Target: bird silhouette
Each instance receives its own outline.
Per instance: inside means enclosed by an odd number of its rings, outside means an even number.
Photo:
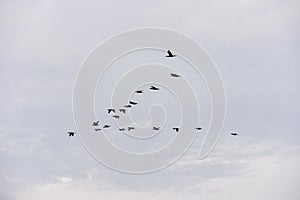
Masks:
[[[177,127],[173,128],[173,130],[176,130],[174,131],[179,132],[179,128]]]
[[[199,127],[194,128],[197,130],[201,130],[203,128]]]
[[[119,128],[119,131],[125,131],[125,128]]]
[[[126,109],[119,109],[119,112],[123,112],[125,114],[126,113]]]
[[[235,132],[231,132],[230,134],[234,136],[240,136]]]
[[[108,113],[112,113],[111,112],[115,113],[115,109],[111,108],[109,108],[108,111]]]
[[[129,104],[136,105],[139,103],[133,101],[129,101]]]
[[[69,136],[69,137],[73,137],[75,134],[75,132],[68,132]]]
[[[124,107],[129,108],[133,107],[130,105],[125,105]]]
[[[111,126],[109,125],[104,125],[103,128],[109,128]]]
[[[113,115],[112,117],[116,119],[119,119],[121,117],[118,115]]]
[[[161,127],[157,127],[153,126],[153,130],[159,130],[160,128]]]
[[[182,76],[179,75],[174,73],[170,73],[171,77],[173,77],[178,78]]]
[[[97,131],[100,131],[102,129],[99,128],[97,128],[93,130]]]
[[[97,122],[93,122],[92,125],[94,126],[98,126],[99,125],[99,121],[95,121]]]
[[[167,52],[168,56],[167,54],[166,57],[175,57],[177,55],[172,54],[172,53],[169,49]]]
[[[154,86],[150,86],[150,90],[158,90],[160,89]]]
[[[136,90],[135,93],[139,93],[139,94],[144,92],[142,91],[144,90]]]
[[[136,129],[133,127],[128,127],[128,131]]]

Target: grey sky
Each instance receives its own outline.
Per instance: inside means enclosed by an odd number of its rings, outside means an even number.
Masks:
[[[182,1],[173,1],[43,1],[1,1],[0,6],[0,96],[0,186],[0,199],[10,200],[61,199],[160,199],[248,199],[297,200],[300,196],[299,190],[300,178],[298,170],[300,166],[300,152],[298,126],[300,115],[299,47],[300,43],[299,34],[300,21],[298,1],[255,0],[251,1],[200,1],[194,0]],[[128,29],[146,26],[166,27],[185,33],[204,46],[219,68],[225,84],[228,103],[227,116],[223,134],[215,150],[206,160],[200,161],[196,159],[196,152],[204,135],[199,135],[195,143],[186,155],[174,165],[163,171],[142,176],[134,176],[113,171],[101,165],[88,155],[82,146],[78,137],[70,139],[66,137],[66,131],[74,129],[71,103],[73,82],[82,61],[95,46],[112,35]],[[233,130],[239,132],[241,136],[233,139],[227,133]]]

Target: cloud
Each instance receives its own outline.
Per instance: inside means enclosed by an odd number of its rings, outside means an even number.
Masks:
[[[270,0],[259,1],[255,0],[239,2],[234,0],[225,2],[220,0],[212,1],[201,1],[191,0],[183,2],[178,0],[171,3],[165,0],[160,6],[150,8],[146,15],[149,22],[176,28],[176,29],[191,33],[193,38],[197,38],[201,41],[207,40],[213,42],[231,46],[249,44],[259,42],[276,43],[275,38],[280,40],[291,39],[284,36],[295,36],[295,25],[300,23],[299,16],[296,9],[300,7],[298,1],[291,1],[281,2]]]
[[[95,170],[91,179],[77,179],[70,182],[71,178],[62,177],[56,182],[49,184],[44,184],[31,188],[20,193],[23,199],[38,199],[43,195],[49,198],[79,199],[85,196],[90,199],[103,198],[108,196],[112,199],[123,197],[123,199],[134,199],[138,197],[145,199],[149,198],[156,199],[180,199],[187,197],[190,199],[198,199],[202,196],[208,199],[218,199],[222,197],[224,199],[268,199],[272,197],[274,199],[281,199],[286,196],[293,200],[299,197],[297,190],[297,184],[299,184],[299,177],[295,173],[300,163],[300,159],[299,154],[300,150],[298,146],[285,146],[268,141],[258,144],[253,143],[241,152],[243,145],[235,145],[235,147],[228,148],[228,144],[220,144],[212,158],[206,161],[198,161],[195,156],[189,155],[185,157],[166,171],[162,171],[155,174],[140,176],[123,174],[115,174],[110,172],[106,174],[97,174]],[[113,181],[102,182],[107,179],[111,179]],[[282,184],[286,185],[286,189],[282,189]],[[206,176],[209,173],[215,176]]]
[[[87,2],[51,1],[18,3],[9,1],[1,2],[0,65],[0,161],[0,199],[81,199],[85,198],[94,199],[104,198],[111,199],[209,199],[299,199],[299,177],[296,173],[299,167],[298,131],[299,107],[299,48],[299,1],[293,1],[225,1],[218,0],[212,1],[157,1],[148,2],[134,1],[91,1]],[[115,172],[102,166],[88,155],[77,138],[72,139],[66,138],[66,130],[74,128],[72,119],[71,100],[73,81],[81,62],[92,48],[97,44],[113,34],[140,26],[155,26],[171,28],[185,33],[203,44],[218,65],[223,77],[227,91],[228,103],[227,121],[224,132],[236,130],[241,134],[239,138],[223,137],[214,152],[206,160],[200,161],[196,159],[195,153],[199,147],[199,142],[175,165],[163,171],[143,176],[132,176]]]

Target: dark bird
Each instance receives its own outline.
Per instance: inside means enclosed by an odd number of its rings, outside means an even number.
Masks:
[[[197,130],[201,130],[203,128],[199,127],[194,128]]]
[[[115,113],[115,109],[111,108],[109,108],[108,111],[108,113],[112,113],[111,112]]]
[[[107,125],[104,125],[103,128],[109,128],[111,126]]]
[[[135,93],[143,93],[143,90],[136,90]]]
[[[177,78],[182,76],[179,75],[174,73],[170,73],[171,76]]]
[[[119,109],[119,112],[123,112],[125,114],[126,113],[126,109]]]
[[[160,128],[161,127],[157,127],[153,126],[153,130],[159,130]]]
[[[133,127],[128,127],[128,131],[136,129]]]
[[[177,55],[172,54],[172,53],[169,49],[167,52],[168,56],[167,54],[166,57],[175,57]]]
[[[172,129],[175,130],[177,132],[179,132],[179,128],[176,127]]]
[[[230,134],[234,136],[238,136],[239,135],[235,132],[231,132]]]
[[[119,131],[125,131],[125,128],[119,128]]]
[[[98,126],[99,125],[99,121],[95,121],[97,122],[93,122],[92,125],[94,126]]]
[[[75,132],[68,132],[70,138],[71,137],[75,135]]]
[[[154,86],[150,86],[150,90],[158,90],[160,89]]]
[[[118,115],[113,115],[112,117],[116,119],[119,119],[121,117]]]
[[[129,101],[129,104],[136,105],[139,103],[133,101]]]
[[[97,128],[93,130],[97,131],[100,131],[102,129],[99,128]]]
[[[126,105],[123,107],[129,108],[133,106],[130,105]]]

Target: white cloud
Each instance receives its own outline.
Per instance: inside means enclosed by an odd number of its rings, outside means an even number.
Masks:
[[[183,1],[125,1],[92,1],[88,2],[50,1],[18,3],[9,1],[1,2],[0,22],[1,26],[0,107],[1,112],[0,121],[0,176],[0,199],[86,199],[192,199],[292,199],[299,199],[299,175],[296,174],[299,167],[299,148],[295,144],[299,139],[298,129],[299,107],[298,51],[299,37],[299,1],[291,1],[252,0],[244,1],[199,1],[193,0]],[[223,138],[215,150],[207,160],[199,161],[193,151],[182,158],[178,163],[164,171],[143,176],[132,176],[117,173],[100,165],[85,152],[77,138],[69,140],[64,133],[73,127],[71,108],[71,97],[73,80],[81,62],[94,46],[113,34],[139,26],[158,26],[171,28],[184,32],[204,44],[219,66],[226,84],[229,106],[225,131],[238,130],[241,136],[237,138]],[[271,137],[272,141],[263,143]]]
[[[285,198],[293,200],[298,200],[300,194],[297,188],[300,183],[299,174],[295,173],[300,166],[300,150],[298,146],[284,146],[268,142],[264,142],[260,144],[251,144],[247,150],[236,153],[240,156],[233,158],[232,156],[233,150],[238,151],[244,148],[242,146],[230,148],[226,145],[215,152],[220,157],[211,159],[208,166],[196,159],[185,158],[181,161],[159,175],[147,175],[149,178],[133,175],[124,175],[122,179],[120,176],[102,175],[93,177],[93,179],[77,179],[75,183],[70,182],[71,178],[67,178],[68,186],[63,180],[56,183],[39,185],[19,193],[20,199],[39,199],[43,197],[51,199],[75,199],[87,198],[92,200],[101,198],[118,199],[166,199],[180,199],[187,198],[192,200],[200,197],[214,200],[222,198],[226,200],[237,199],[255,199],[259,200],[270,199],[279,200]],[[222,175],[204,178],[203,174],[209,173],[210,169],[216,172],[216,169],[223,170]],[[109,184],[103,183],[97,183],[97,180],[115,178],[117,179]],[[230,169],[234,172],[227,176],[225,171]],[[159,185],[155,186],[151,185],[156,183],[153,179],[158,179]],[[164,176],[171,178],[165,181]],[[268,150],[270,154],[264,154]],[[260,156],[255,155],[260,152]],[[223,166],[228,164],[228,168]],[[237,168],[236,165],[242,165]],[[144,185],[140,188],[138,185]]]

